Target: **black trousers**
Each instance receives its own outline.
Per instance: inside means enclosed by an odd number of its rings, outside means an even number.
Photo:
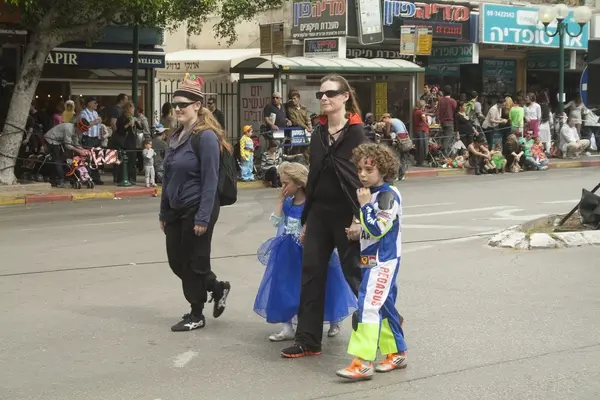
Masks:
[[[303,252],[302,273],[302,283],[296,335],[296,342],[312,349],[320,349],[323,330],[326,285],[328,266],[333,249],[337,248],[340,258],[344,275],[354,293],[358,294],[361,282],[360,259],[360,247],[359,242],[349,242],[344,229],[352,224],[352,212],[318,208],[316,204],[310,211],[306,224],[306,233]]]
[[[181,279],[184,296],[191,306],[192,315],[200,316],[207,300],[207,292],[213,292],[217,283],[217,279],[211,268],[211,242],[215,224],[218,219],[220,207],[217,199],[213,208],[210,222],[205,233],[197,237],[194,232],[194,219],[196,207],[189,209],[173,220],[169,219],[165,224],[166,246],[168,261],[173,273]]]
[[[416,131],[413,136],[413,141],[415,145],[415,161],[417,166],[421,166],[424,162],[426,158],[428,150],[428,136],[425,132],[421,131]]]
[[[65,155],[62,149],[62,145],[56,145],[47,143],[47,147],[51,156],[51,161],[54,165],[54,172],[51,178],[57,184],[64,182],[64,169],[66,161]]]
[[[279,185],[279,175],[277,169],[277,167],[270,167],[265,173],[265,180],[269,182],[269,184],[270,182],[272,187],[278,187]]]

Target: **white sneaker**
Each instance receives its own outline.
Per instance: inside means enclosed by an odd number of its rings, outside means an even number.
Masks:
[[[274,334],[270,335],[268,339],[272,342],[275,342],[290,341],[295,339],[295,334],[294,330],[289,330],[284,328],[281,332]]]
[[[337,371],[336,375],[340,377],[354,381],[367,380],[372,379],[374,374],[374,370],[373,363],[365,364],[359,359],[355,359],[348,367]]]
[[[338,324],[330,324],[330,327],[328,331],[328,337],[333,337],[337,336],[340,332],[340,328]]]
[[[389,372],[396,369],[403,369],[407,367],[407,359],[405,355],[391,354],[386,357],[386,359],[382,361],[375,367],[375,371],[382,373]]]

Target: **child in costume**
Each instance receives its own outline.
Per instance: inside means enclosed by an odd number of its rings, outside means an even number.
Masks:
[[[401,195],[392,183],[398,171],[399,161],[388,147],[374,144],[362,144],[353,151],[353,162],[357,165],[359,178],[365,187],[357,190],[360,207],[360,218],[362,227],[361,240],[361,255],[362,281],[358,296],[358,307],[357,318],[353,318],[353,330],[347,352],[355,357],[350,366],[336,372],[338,376],[354,381],[371,379],[375,372],[388,372],[393,370],[407,368],[406,348],[400,315],[395,307],[398,290],[396,281],[401,259]],[[378,349],[386,358],[375,367],[373,363],[376,358]]]
[[[531,152],[532,156],[537,163],[546,167],[549,161],[545,153],[544,143],[542,141],[541,137],[538,136],[538,137],[534,139],[534,143],[531,149]]]
[[[251,137],[253,133],[253,128],[249,125],[243,126],[243,135],[240,140],[241,169],[242,173],[241,177],[243,181],[254,181],[254,143]]]
[[[300,221],[305,201],[305,187],[309,173],[306,167],[298,163],[283,162],[278,169],[282,186],[279,199],[274,212],[270,218],[274,226],[278,228],[277,235],[260,246],[257,258],[267,267],[260,285],[254,304],[254,311],[271,323],[283,323],[283,331],[269,336],[269,340],[276,342],[295,339],[295,333],[291,321],[296,317],[300,303],[302,268],[302,254],[303,250],[301,234],[302,228]],[[325,321],[330,323],[329,337],[336,336],[340,330],[338,323],[358,309],[356,299],[343,274],[340,261],[336,253],[333,253],[329,264],[325,303]]]
[[[495,144],[493,151],[490,152],[491,157],[491,161],[499,172],[503,174],[504,173],[507,161],[505,157],[503,156],[502,151],[502,147],[500,142],[499,142]]]

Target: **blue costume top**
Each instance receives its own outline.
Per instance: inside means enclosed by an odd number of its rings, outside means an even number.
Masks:
[[[299,307],[302,276],[302,257],[303,247],[298,238],[302,229],[301,218],[304,204],[296,205],[292,198],[286,198],[283,204],[281,216],[271,215],[270,220],[278,228],[277,236],[268,240],[260,246],[257,255],[260,262],[265,265],[266,269],[255,300],[254,311],[271,323],[292,321],[296,315]],[[356,299],[344,277],[338,255],[333,252],[329,265],[326,291],[325,312],[324,321],[329,322],[339,322],[345,318],[357,309]]]

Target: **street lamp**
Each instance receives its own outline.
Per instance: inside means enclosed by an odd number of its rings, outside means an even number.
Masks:
[[[569,32],[568,25],[565,20],[570,13],[570,9],[564,4],[558,4],[552,7],[546,6],[540,8],[538,12],[538,19],[543,24],[546,35],[552,38],[558,36],[559,38],[559,87],[558,114],[561,115],[564,111],[564,51],[564,38],[566,34],[574,38],[580,36],[586,23],[590,21],[592,16],[592,12],[590,8],[586,6],[577,7],[573,12],[573,18],[579,25],[579,30],[575,33]],[[556,19],[556,30],[553,34],[548,31],[548,26]]]

